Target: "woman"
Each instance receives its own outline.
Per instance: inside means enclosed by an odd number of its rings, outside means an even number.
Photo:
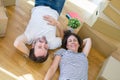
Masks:
[[[52,80],[52,78],[56,71],[58,67],[59,64],[60,68],[60,73],[59,80],[88,80],[88,62],[87,57],[90,51],[91,45],[91,39],[89,38],[87,38],[82,41],[82,39],[78,36],[76,34],[69,32],[71,31],[66,31],[63,38],[62,43],[62,49],[58,50],[55,54],[55,56],[53,62],[46,75],[44,80]]]

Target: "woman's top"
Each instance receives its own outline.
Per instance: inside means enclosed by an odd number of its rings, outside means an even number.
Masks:
[[[61,60],[59,65],[60,67],[60,73],[59,80],[88,80],[88,62],[87,58],[84,53],[76,53],[70,50],[61,49],[59,50],[55,53],[55,57],[57,54],[57,56],[61,56]]]

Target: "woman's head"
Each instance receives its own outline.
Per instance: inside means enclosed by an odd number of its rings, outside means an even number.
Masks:
[[[32,49],[30,51],[29,58],[34,61],[36,62],[40,62],[41,63],[47,60],[48,56],[48,45],[45,37],[41,37],[41,38],[36,39],[32,46]]]
[[[71,50],[77,52],[81,52],[82,51],[82,47],[83,41],[79,36],[74,33],[73,33],[69,30],[68,30],[64,32],[64,36],[62,42],[62,48],[69,50]]]

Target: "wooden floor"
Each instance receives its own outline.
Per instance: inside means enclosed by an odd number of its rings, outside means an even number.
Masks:
[[[0,38],[0,80],[43,80],[44,77],[46,72],[50,65],[52,61],[53,57],[53,51],[50,51],[50,55],[48,59],[45,63],[39,64],[41,63],[35,63],[30,60],[29,59],[24,57],[21,52],[20,52],[14,48],[13,43],[16,37],[22,33],[24,31],[27,24],[28,20],[29,19],[27,15],[23,16],[23,14],[21,14],[15,6],[9,6],[11,7],[7,7],[8,22],[8,25],[6,35],[4,38]],[[105,57],[100,53],[93,48],[92,48],[88,58],[89,62],[89,80],[95,80],[101,67],[103,62],[105,59]],[[59,69],[55,75],[53,80],[58,80],[59,71]]]

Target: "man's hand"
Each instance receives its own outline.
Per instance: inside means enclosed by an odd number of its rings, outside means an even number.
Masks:
[[[50,25],[57,26],[59,23],[59,21],[58,21],[51,16],[49,15],[47,15],[43,17],[44,19],[44,20],[48,21],[49,26]]]
[[[52,17],[53,16],[47,15],[43,17],[44,19],[44,20],[48,21],[48,24],[53,26],[57,27],[58,30],[60,34],[60,37],[63,38],[63,33],[64,33],[62,28],[60,22]]]

